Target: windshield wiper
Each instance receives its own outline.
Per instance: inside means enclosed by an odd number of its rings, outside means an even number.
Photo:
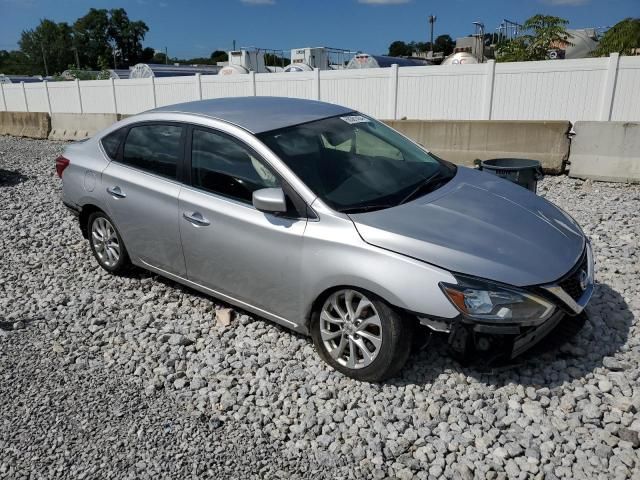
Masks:
[[[370,205],[366,205],[350,207],[345,208],[338,210],[342,213],[362,213],[376,210],[380,210],[392,207],[396,205],[388,204],[374,204]]]
[[[429,188],[433,186],[435,180],[442,176],[442,171],[438,170],[428,177],[427,177],[422,181],[407,195],[398,203],[398,205],[406,203],[415,198],[424,194],[428,193]],[[443,179],[447,177],[441,178]]]

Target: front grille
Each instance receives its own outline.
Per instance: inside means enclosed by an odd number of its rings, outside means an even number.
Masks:
[[[588,258],[587,258],[586,249],[580,260],[568,275],[558,282],[558,284],[572,299],[576,301],[581,297],[584,292],[580,284],[580,276],[582,271],[588,272]]]

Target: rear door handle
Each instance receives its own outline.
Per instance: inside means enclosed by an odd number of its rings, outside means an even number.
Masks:
[[[113,186],[115,187],[109,187],[106,189],[108,193],[114,197],[119,198],[126,198],[126,194],[117,186]]]
[[[204,217],[198,212],[184,212],[183,215],[184,218],[195,225],[200,226],[206,226],[210,225],[210,221]]]

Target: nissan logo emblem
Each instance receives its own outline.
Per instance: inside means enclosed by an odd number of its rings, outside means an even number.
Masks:
[[[586,271],[585,270],[581,270],[579,274],[579,282],[580,286],[583,291],[587,289],[588,283],[588,275]]]

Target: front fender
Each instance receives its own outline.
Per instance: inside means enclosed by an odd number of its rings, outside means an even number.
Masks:
[[[327,290],[342,286],[352,286],[370,291],[379,296],[392,305],[413,312],[445,318],[455,318],[459,313],[438,287],[439,282],[457,283],[454,277],[447,271],[431,265],[366,243],[359,236],[352,221],[334,217],[325,222],[326,216],[318,222],[309,222],[305,232],[304,257],[302,276],[305,280],[302,293],[303,303],[306,307],[305,318],[308,318],[315,301]]]

